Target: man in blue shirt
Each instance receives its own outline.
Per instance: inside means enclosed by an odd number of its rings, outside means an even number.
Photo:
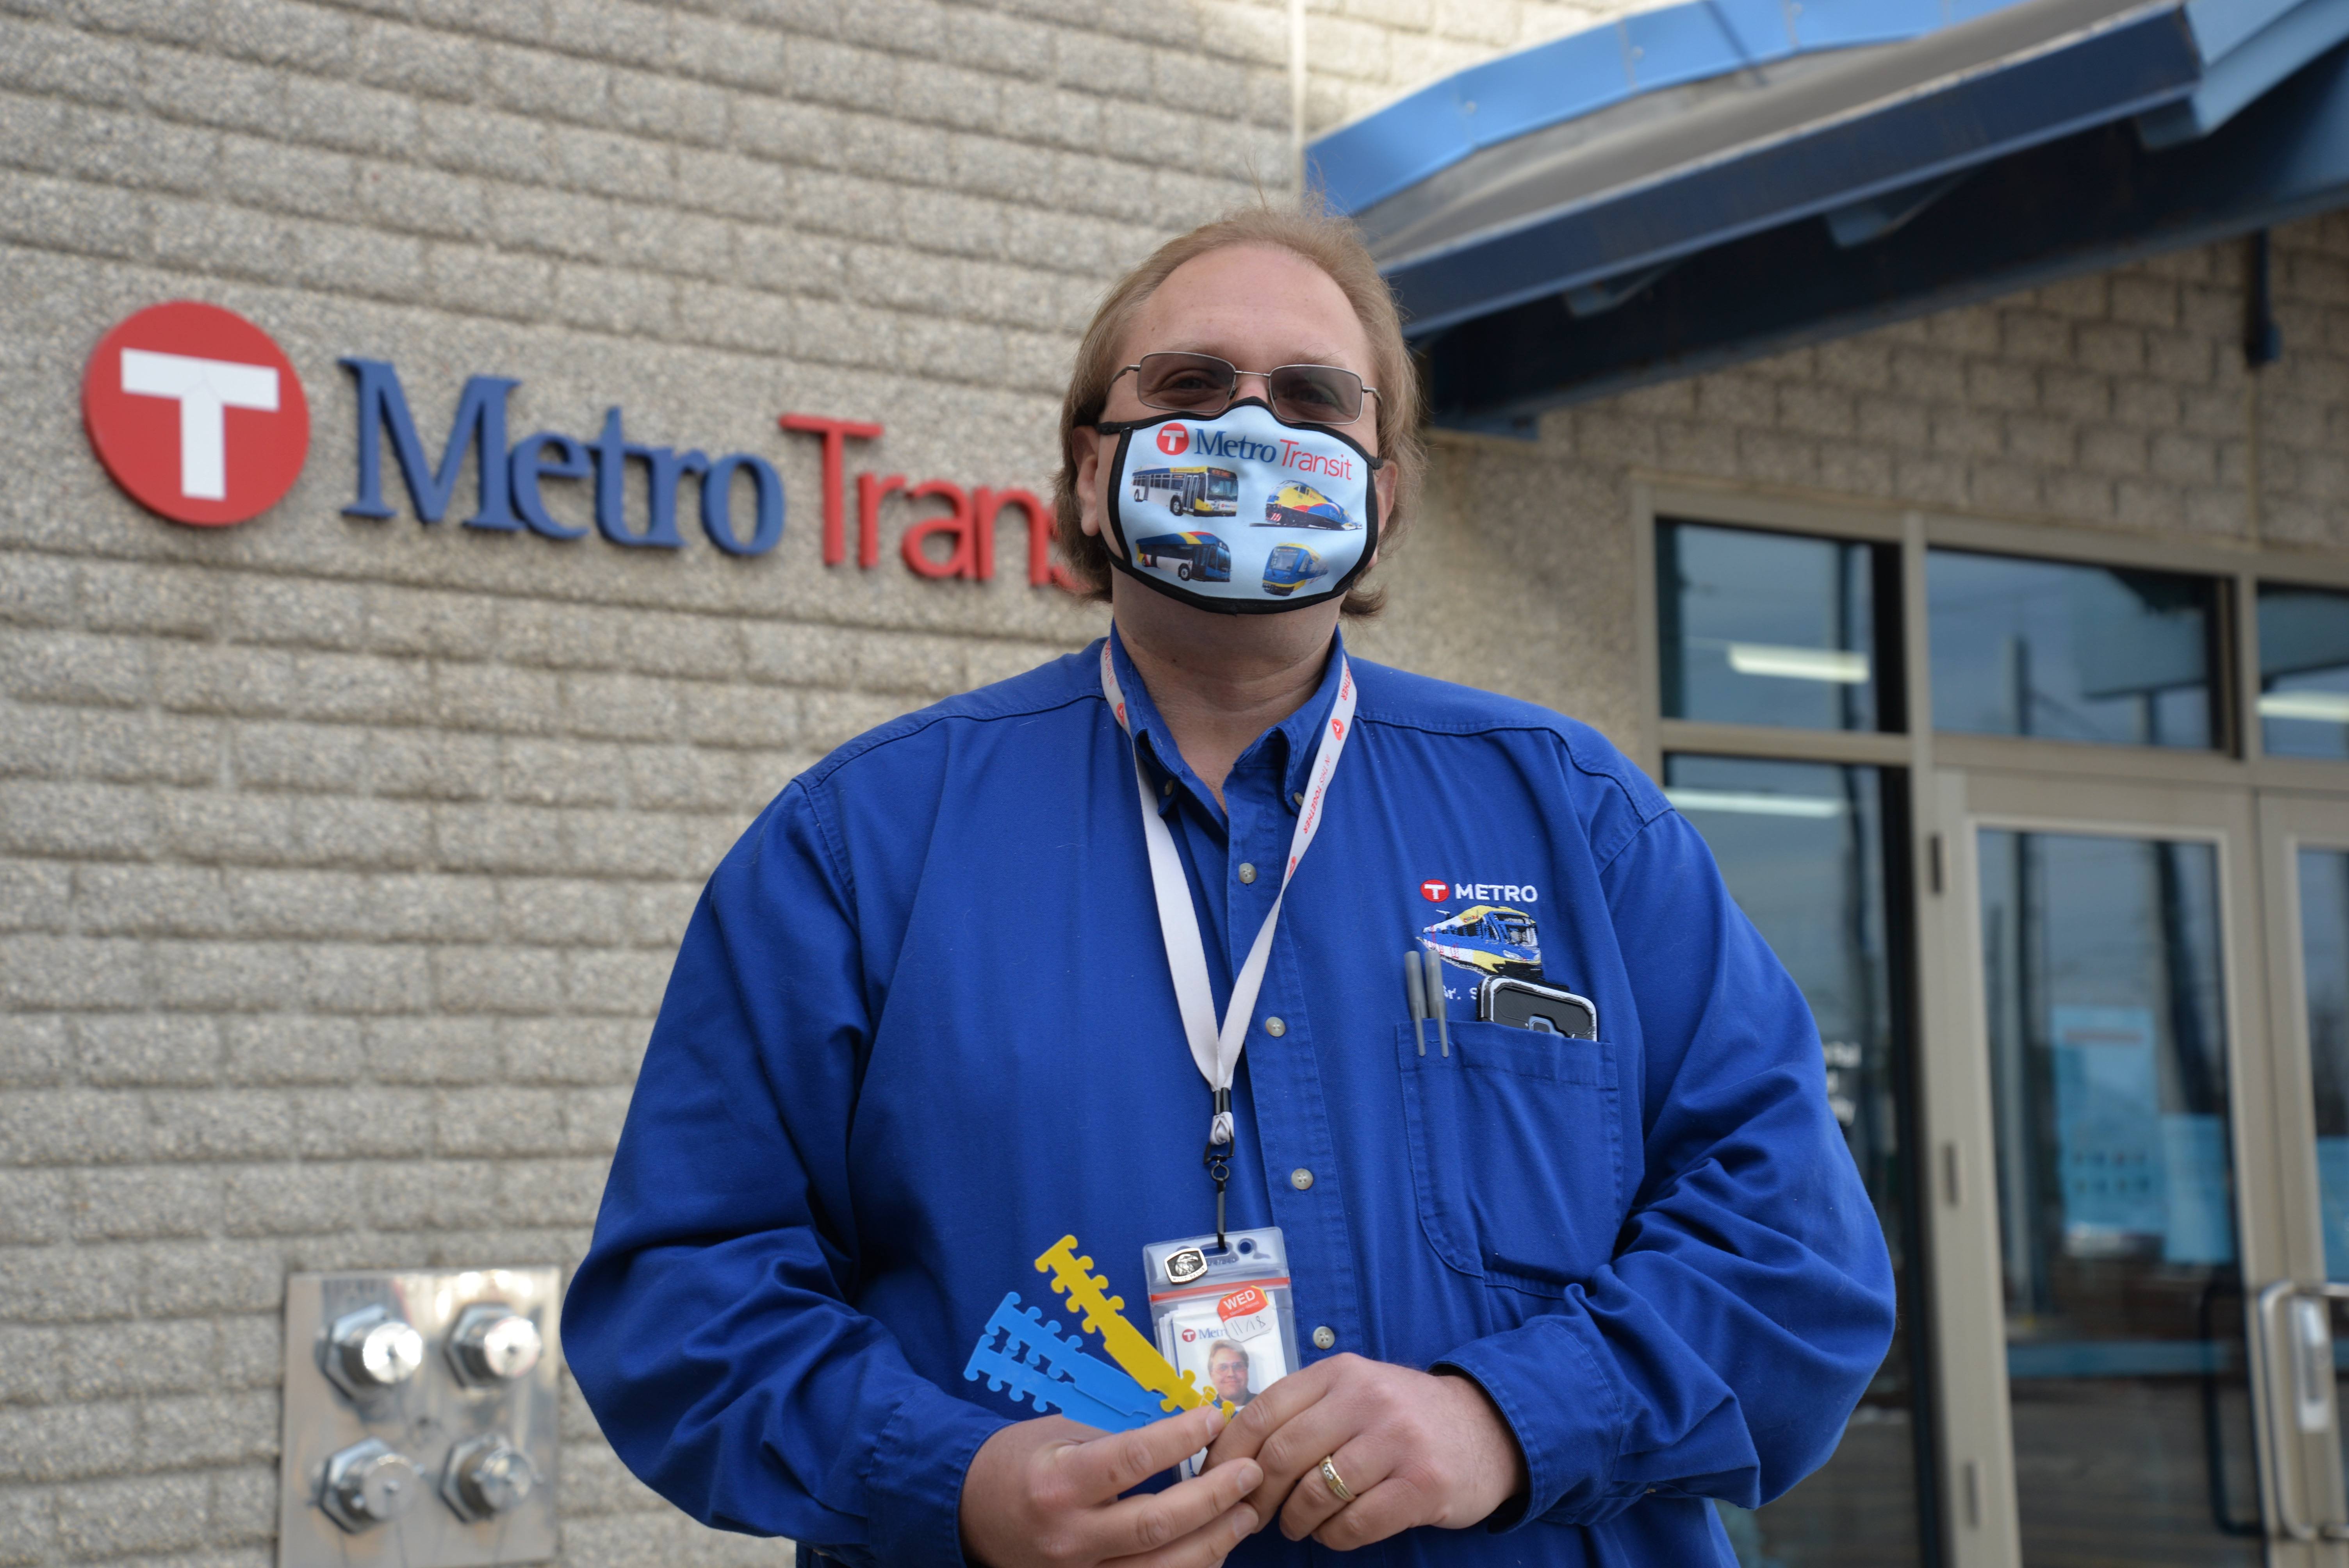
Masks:
[[[1174,241],[1112,294],[1084,344],[1063,424],[1062,542],[1081,580],[1114,583],[1109,643],[878,728],[793,780],[715,872],[685,937],[564,1325],[572,1368],[622,1460],[694,1517],[858,1563],[1296,1563],[1376,1542],[1389,1563],[1733,1563],[1709,1498],[1758,1507],[1823,1461],[1890,1339],[1893,1298],[1883,1240],[1826,1100],[1821,1049],[1802,996],[1724,891],[1703,844],[1642,775],[1592,730],[1537,707],[1348,660],[1336,630],[1417,475],[1408,356],[1370,259],[1333,223],[1258,211]],[[1119,1437],[1023,1409],[961,1374],[983,1323],[1008,1289],[1050,1303],[1030,1260],[1071,1232],[1127,1303],[1143,1302],[1143,1246],[1217,1230],[1278,1225],[1285,1235],[1302,1362],[1230,1419],[1195,1409]],[[1478,992],[1500,974],[1589,998],[1596,1040],[1480,1019]],[[1426,954],[1449,1043],[1429,1051],[1411,1021],[1400,957]],[[1318,498],[1309,515],[1278,499],[1303,473]],[[1165,1470],[1211,1443],[1205,1472],[1170,1484]]]

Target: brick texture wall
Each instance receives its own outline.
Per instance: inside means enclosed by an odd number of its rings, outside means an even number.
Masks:
[[[1014,529],[992,583],[919,582],[895,557],[909,509],[890,511],[878,570],[820,562],[813,443],[774,430],[785,408],[886,421],[854,468],[1041,489],[1068,353],[1102,282],[1160,239],[1288,175],[1287,11],[1281,5],[735,0],[663,7],[610,0],[0,0],[0,1563],[263,1563],[272,1559],[282,1278],[291,1269],[575,1260],[675,942],[703,875],[761,803],[823,749],[899,711],[1022,668],[1098,633],[1101,613],[1026,585]],[[2202,252],[1553,417],[1537,444],[1447,443],[1424,513],[1389,569],[1395,608],[1356,640],[1371,655],[1554,703],[1628,738],[1638,728],[1627,488],[1644,470],[2118,528],[2249,534],[2339,550],[2349,539],[2349,229],[2337,218],[2280,234],[2276,284],[2287,357],[2259,377],[2255,509],[2237,252]],[[509,536],[346,517],[355,441],[344,354],[394,360],[435,451],[467,375],[516,377],[512,428],[590,433],[618,405],[634,438],[768,455],[792,487],[784,546],[755,562]],[[182,296],[247,314],[284,344],[309,391],[316,431],[306,476],[267,518],[226,531],[171,528],[124,500],[88,456],[75,398],[90,346],[131,310]],[[1630,6],[1352,0],[1309,12],[1310,122],[1322,128],[1449,68]],[[696,1528],[624,1475],[574,1398],[567,1407],[562,1493],[566,1563],[772,1562],[779,1548]]]
[[[2349,431],[2349,215],[2333,214],[2277,232],[2270,276],[2284,357],[2257,373],[2244,365],[2247,247],[2241,241],[2199,248],[1570,410],[1546,422],[1543,450],[1589,467],[1619,464],[2021,520],[2333,550],[2349,543],[2349,499],[2343,458]]]

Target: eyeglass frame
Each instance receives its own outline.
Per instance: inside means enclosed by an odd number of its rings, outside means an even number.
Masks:
[[[1141,366],[1140,360],[1114,371],[1107,387],[1113,389],[1116,381],[1130,371],[1137,374],[1137,399],[1146,407],[1162,412],[1188,413],[1198,418],[1217,418],[1237,400],[1238,382],[1241,377],[1254,376],[1267,380],[1268,402],[1270,398],[1269,377],[1283,369],[1329,370],[1354,377],[1363,393],[1382,399],[1382,393],[1355,372],[1342,366],[1314,362],[1295,362],[1260,370],[1246,370],[1219,356],[1187,350],[1164,350],[1143,355],[1145,359],[1155,354],[1180,354],[1224,364],[1233,371],[1234,380],[1226,403],[1212,414],[1203,414],[1195,410],[1168,407],[1149,402],[1140,392],[1138,376]],[[1312,420],[1305,422],[1339,430],[1358,425],[1370,409],[1366,403],[1351,418],[1344,421]]]

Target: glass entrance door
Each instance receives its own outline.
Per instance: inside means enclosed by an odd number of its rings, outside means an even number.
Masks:
[[[2279,1429],[2296,1436],[2300,1462],[2273,1500],[2278,1532],[2304,1541],[2329,1568],[2349,1564],[2349,1480],[2343,1476],[2340,1413],[2349,1398],[2340,1383],[2349,1366],[2343,1301],[2349,1296],[2349,802],[2271,793],[2260,802],[2270,995],[2278,1057],[2288,1081],[2305,1087],[2281,1108],[2278,1147],[2291,1264],[2270,1287],[2271,1357],[2280,1384]]]
[[[2260,952],[2257,841],[2250,792],[1977,772],[1942,775],[1940,831],[1954,864],[1940,933],[1951,955],[1935,1007],[1940,1052],[1969,1054],[1977,1090],[1973,1135],[1950,1140],[1951,1194],[1961,1145],[1971,1143],[1982,1177],[1970,1184],[1983,1273],[1971,1300],[1994,1314],[1999,1378],[1975,1378],[1977,1417],[1998,1461],[1967,1473],[1978,1548],[1960,1559],[2044,1568],[2167,1564],[2251,1568],[2270,1563],[2265,1491],[2271,1483],[2264,1376],[2252,1336],[2245,1281],[2268,1282],[2287,1260],[2274,1132],[2280,1064],[2266,1044],[2262,987],[2240,969]]]
[[[2249,1394],[2233,1152],[2219,843],[2163,834],[1979,827],[1977,837],[2010,1408],[2023,1562],[2034,1568],[2089,1568],[2090,1563],[2257,1565],[2263,1554]]]

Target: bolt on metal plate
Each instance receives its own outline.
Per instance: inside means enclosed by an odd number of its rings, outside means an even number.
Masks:
[[[278,1568],[481,1568],[545,1562],[556,1554],[560,1274],[554,1267],[292,1274],[287,1290]]]

